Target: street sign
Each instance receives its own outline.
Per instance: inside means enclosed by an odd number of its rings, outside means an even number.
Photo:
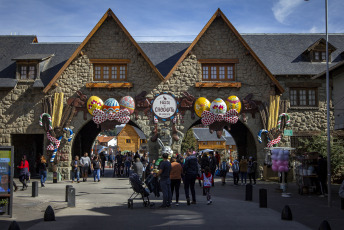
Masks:
[[[293,130],[284,130],[284,135],[287,136],[293,136]]]

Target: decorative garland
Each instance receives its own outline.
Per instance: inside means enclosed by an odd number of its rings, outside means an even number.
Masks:
[[[234,124],[238,121],[238,114],[237,110],[233,109],[231,109],[224,114],[215,114],[207,110],[203,111],[201,116],[202,118],[201,120],[202,124],[207,126],[210,125],[216,121],[221,122],[221,121],[225,121],[229,123]]]
[[[123,124],[127,124],[130,120],[130,113],[128,109],[123,109],[115,113],[109,112],[110,113],[105,113],[104,111],[99,109],[95,109],[93,112],[93,121],[98,125],[106,121],[107,120],[115,120]]]

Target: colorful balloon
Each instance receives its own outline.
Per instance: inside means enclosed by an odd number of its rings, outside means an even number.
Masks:
[[[194,105],[194,109],[197,116],[200,117],[201,117],[203,111],[209,111],[210,109],[210,107],[211,103],[206,98],[202,97],[201,97],[197,99]]]
[[[227,107],[226,103],[220,98],[215,99],[211,104],[210,107],[210,112],[214,113],[215,114],[225,114],[227,111]]]
[[[128,96],[123,96],[125,97],[122,97],[119,103],[121,109],[128,109],[131,115],[134,111],[135,109],[135,101],[132,97]]]
[[[88,100],[87,102],[87,106],[88,112],[92,115],[93,115],[93,111],[96,109],[100,109],[101,110],[102,108],[104,103],[103,102],[99,97],[95,96],[91,96]]]
[[[229,97],[226,100],[227,111],[231,109],[236,109],[239,114],[241,110],[241,103],[238,97],[233,95]]]
[[[120,110],[120,106],[117,100],[113,98],[108,98],[105,102],[102,109],[105,113],[111,113],[109,112],[115,113],[119,111]]]

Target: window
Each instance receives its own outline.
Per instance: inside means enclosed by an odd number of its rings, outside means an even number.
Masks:
[[[322,62],[326,61],[326,51],[314,51],[313,57],[313,61],[320,62]],[[330,58],[330,53],[329,56]]]
[[[20,79],[24,80],[29,79],[35,79],[36,77],[36,66],[34,65],[20,65],[19,71],[20,77]]]
[[[90,62],[93,63],[94,71],[94,76],[93,80],[96,81],[123,81],[127,80],[127,64],[131,62],[130,61],[129,59],[91,59]]]
[[[222,145],[222,143],[218,141],[217,144],[218,145]]]
[[[234,81],[234,64],[230,64],[226,63],[217,64],[213,63],[215,64],[202,64],[202,80],[205,81]]]
[[[317,88],[290,88],[290,102],[291,106],[317,106]]]
[[[127,144],[131,143],[131,139],[126,139],[126,143],[129,143]]]
[[[140,143],[143,144],[147,143],[147,140],[146,139],[142,139],[141,138]]]
[[[203,142],[203,145],[207,145],[207,142]]]

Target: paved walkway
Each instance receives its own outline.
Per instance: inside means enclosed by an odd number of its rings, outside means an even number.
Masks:
[[[22,229],[47,229],[51,230],[60,229],[131,229],[135,228],[146,229],[220,229],[224,228],[239,229],[318,229],[321,221],[326,219],[330,222],[332,229],[341,229],[344,224],[344,211],[340,209],[339,199],[334,199],[332,208],[327,208],[327,199],[314,196],[301,196],[292,192],[292,198],[282,198],[280,193],[275,191],[279,184],[259,181],[253,192],[253,202],[244,201],[245,193],[245,186],[232,186],[232,179],[228,177],[226,186],[221,186],[218,178],[212,192],[214,201],[212,205],[206,205],[206,198],[202,194],[200,186],[196,185],[197,205],[186,206],[183,189],[181,187],[181,203],[179,207],[175,206],[167,209],[159,209],[158,207],[161,203],[161,198],[155,198],[153,194],[150,195],[151,201],[156,204],[156,208],[144,208],[141,200],[134,200],[134,209],[127,209],[127,200],[133,192],[126,178],[117,178],[105,177],[98,183],[89,178],[89,182],[74,183],[73,186],[76,190],[76,208],[68,208],[65,199],[65,185],[71,185],[70,181],[55,183],[47,183],[45,188],[39,188],[39,197],[31,197],[31,187],[25,191],[19,191],[14,194],[14,207],[13,218],[0,217],[0,229],[7,229],[12,220],[16,220]],[[268,192],[268,208],[259,208],[258,201],[258,188],[266,188]],[[55,209],[56,221],[50,222],[43,222],[44,211],[49,204]],[[294,220],[290,221],[281,220],[281,211],[287,203],[292,209]],[[291,183],[289,190],[297,189]],[[111,169],[107,169],[109,175]]]

